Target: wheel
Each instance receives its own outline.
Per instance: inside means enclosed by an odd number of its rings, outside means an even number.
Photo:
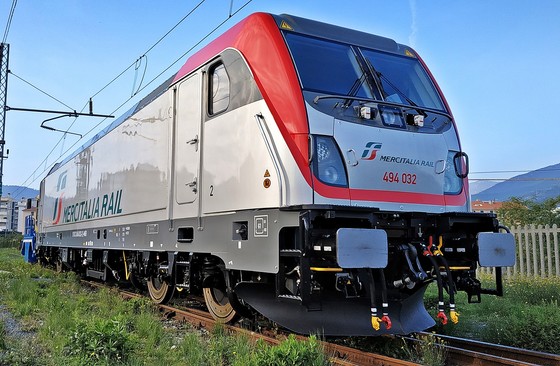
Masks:
[[[172,298],[174,291],[175,286],[174,286],[166,281],[162,281],[156,277],[150,277],[147,282],[148,291],[151,298],[155,303],[159,304],[163,304],[168,302]]]
[[[219,322],[223,323],[227,323],[231,322],[238,317],[238,314],[231,304],[227,294],[224,290],[218,288],[210,287],[204,287],[203,291],[205,302],[209,311],[213,318]]]

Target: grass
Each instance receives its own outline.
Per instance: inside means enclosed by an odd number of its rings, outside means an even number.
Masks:
[[[128,366],[145,365],[246,365],[253,366],[276,365],[280,366],[297,365],[321,366],[330,364],[316,338],[311,337],[305,343],[290,337],[279,346],[272,347],[260,342],[252,342],[247,337],[230,335],[223,327],[216,327],[207,335],[183,325],[163,323],[160,315],[148,299],[122,300],[115,291],[104,289],[93,291],[83,288],[73,273],[58,274],[37,265],[25,264],[17,249],[0,249],[0,270],[5,271],[0,273],[0,302],[6,306],[24,330],[31,333],[33,338],[7,337],[3,322],[0,331],[0,365],[124,365]]]
[[[445,348],[445,342],[435,334],[431,334],[427,335],[414,335],[413,338],[418,340],[412,344],[401,338],[403,344],[401,348],[405,355],[406,359],[419,364],[433,366],[442,366],[446,365],[447,356],[447,352]]]
[[[18,233],[0,233],[0,248],[19,248],[20,245],[23,238],[23,235]]]
[[[474,339],[551,353],[560,354],[560,310],[558,300],[560,293],[560,278],[520,278],[505,280],[503,297],[483,295],[481,304],[468,304],[466,295],[462,293],[455,297],[460,315],[458,324],[449,323],[445,326],[438,324],[435,329],[438,333]],[[433,304],[427,310],[432,314],[436,314],[437,292],[435,285],[430,285],[426,299],[426,304]],[[483,287],[494,287],[493,279],[489,277],[482,277]]]
[[[163,365],[275,365],[279,366],[298,365],[322,366],[330,363],[316,338],[312,337],[306,342],[301,342],[292,337],[275,348],[260,342],[252,342],[244,336],[231,336],[223,327],[216,327],[209,333],[203,333],[187,326],[164,322],[149,300],[139,299],[124,301],[113,291],[105,289],[94,291],[83,288],[73,273],[60,273],[25,263],[17,249],[0,249],[0,277],[0,301],[18,321],[22,330],[34,335],[32,339],[9,336],[4,324],[0,327],[0,365]],[[437,325],[435,330],[440,333],[556,353],[560,353],[560,315],[558,304],[560,293],[560,279],[520,278],[504,282],[505,297],[483,296],[482,304],[468,304],[463,292],[457,296],[458,311],[461,315],[459,324]],[[376,351],[428,365],[441,365],[444,358],[438,346],[438,337],[427,337],[417,346],[404,345],[401,340],[370,339]],[[431,285],[425,298],[429,313],[436,315],[437,289]],[[492,286],[491,278],[484,278],[484,287]],[[353,337],[345,343],[352,346]]]

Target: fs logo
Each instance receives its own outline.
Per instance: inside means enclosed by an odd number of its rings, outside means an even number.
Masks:
[[[361,160],[371,160],[375,159],[377,151],[381,149],[382,145],[382,143],[378,142],[368,142],[366,145],[361,157]]]
[[[62,210],[62,199],[64,192],[61,192],[59,198],[56,198],[54,207],[53,218],[53,225],[57,225],[60,221]],[[59,175],[57,185],[57,193],[64,190],[66,188],[67,172],[68,171],[65,171]]]

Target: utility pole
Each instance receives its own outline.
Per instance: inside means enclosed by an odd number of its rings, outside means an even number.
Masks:
[[[7,94],[9,54],[9,44],[5,43],[1,43],[0,46],[0,198],[2,195],[2,190],[3,186],[2,182],[3,172],[3,163],[6,156],[4,155],[5,139],[6,104],[7,98]]]

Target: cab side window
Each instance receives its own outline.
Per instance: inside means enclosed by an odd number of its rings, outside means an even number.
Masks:
[[[210,70],[209,77],[209,112],[210,115],[214,115],[226,110],[228,108],[230,100],[230,81],[223,63],[219,63]]]

